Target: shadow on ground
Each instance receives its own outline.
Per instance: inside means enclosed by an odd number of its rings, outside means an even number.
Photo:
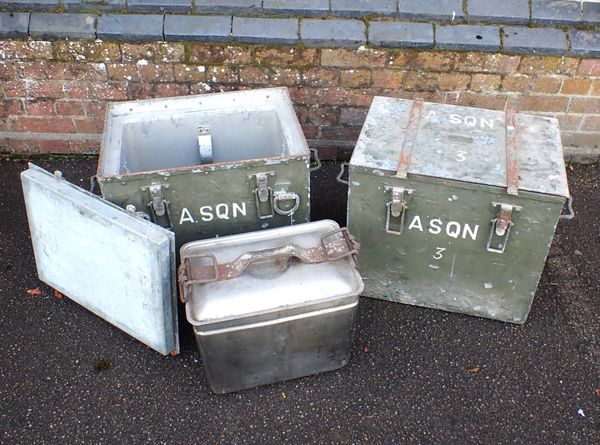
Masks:
[[[37,278],[18,175],[26,166],[25,162],[0,161],[0,441],[5,444],[58,442],[79,443],[452,443],[600,443],[600,372],[600,171],[594,166],[576,166],[569,176],[577,218],[569,222],[561,222],[527,323],[522,326],[369,299],[361,301],[350,365],[338,371],[221,396],[210,393],[189,324],[181,321],[182,353],[177,357],[162,357],[66,298],[58,299]],[[338,166],[328,163],[312,177],[313,219],[332,218],[344,224],[346,187],[335,182]],[[44,168],[62,170],[67,179],[86,188],[95,167],[94,159],[78,161],[39,161]],[[25,290],[40,287],[42,296],[28,296]]]

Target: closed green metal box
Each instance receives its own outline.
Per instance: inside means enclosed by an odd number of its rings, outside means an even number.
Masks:
[[[110,105],[108,109],[97,175],[103,197],[121,207],[174,231],[178,246],[195,240],[289,225],[309,221],[309,173],[310,153],[286,88],[271,88],[254,90],[116,103]]]
[[[555,119],[537,116],[381,97],[375,97],[350,162],[349,177],[348,227],[361,243],[361,271],[365,284],[364,295],[388,300],[518,323],[526,321],[562,209],[569,194],[558,125]]]

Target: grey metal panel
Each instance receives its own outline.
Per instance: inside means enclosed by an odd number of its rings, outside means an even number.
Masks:
[[[162,354],[178,353],[178,340],[176,298],[174,282],[174,235],[169,231],[134,216],[63,179],[60,175],[53,175],[30,163],[30,168],[21,174],[23,188],[33,247],[40,279],[78,303]]]
[[[414,174],[502,187],[506,187],[506,125],[504,112],[440,104],[426,103],[420,120],[411,163],[408,172]],[[559,132],[555,120],[545,117],[517,114],[517,155],[519,179],[519,189],[540,193],[568,197],[569,193]],[[402,99],[375,97],[353,154],[352,164],[377,170],[396,171],[412,101]]]

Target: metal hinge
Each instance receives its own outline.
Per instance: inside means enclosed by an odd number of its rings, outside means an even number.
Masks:
[[[147,188],[151,199],[148,205],[150,209],[153,222],[164,227],[172,227],[172,224],[169,209],[169,201],[165,199],[163,191],[163,185],[159,184],[153,184]],[[164,219],[163,223],[160,222]]]
[[[390,193],[391,197],[389,201],[386,204],[386,218],[385,229],[388,234],[400,235],[403,233],[407,206],[410,196],[413,192],[413,190],[406,189],[402,187],[394,187],[386,186],[385,189],[386,193]],[[397,219],[396,226],[398,228],[392,228],[394,223],[393,219]]]
[[[520,211],[521,207],[503,203],[492,203],[492,208],[494,209],[495,215],[490,222],[491,226],[490,233],[486,247],[488,252],[499,253],[504,253],[507,245],[511,229],[514,224],[513,220],[514,220],[515,213]]]

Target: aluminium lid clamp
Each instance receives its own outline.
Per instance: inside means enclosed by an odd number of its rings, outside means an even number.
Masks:
[[[306,248],[293,244],[289,244],[273,248],[253,251],[244,253],[232,262],[219,264],[215,254],[199,254],[182,257],[178,273],[180,298],[183,303],[188,302],[187,294],[189,287],[193,285],[233,279],[242,275],[250,265],[284,259],[296,258],[305,264],[316,264],[331,261],[336,261],[346,257],[351,256],[358,269],[358,260],[359,244],[346,228],[340,228],[322,235],[318,246]]]

